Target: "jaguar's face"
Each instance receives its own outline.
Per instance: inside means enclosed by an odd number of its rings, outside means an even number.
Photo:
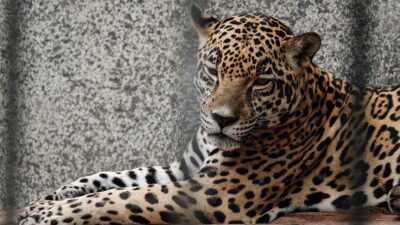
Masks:
[[[300,65],[295,57],[302,57],[293,51],[295,39],[289,29],[276,19],[262,15],[254,15],[234,16],[226,19],[221,22],[213,18],[192,10],[192,16],[200,35],[200,50],[198,56],[198,70],[196,80],[196,86],[200,89],[201,112],[201,125],[208,134],[213,143],[221,149],[228,150],[239,147],[245,143],[253,143],[259,135],[260,130],[266,129],[284,124],[290,114],[294,110],[299,92],[299,83],[298,74],[302,70]]]

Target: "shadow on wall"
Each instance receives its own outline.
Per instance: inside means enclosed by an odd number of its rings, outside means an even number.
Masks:
[[[197,38],[190,26],[188,11],[192,1],[135,1],[103,2],[59,1],[39,5],[37,0],[23,1],[17,6],[18,17],[12,18],[17,25],[18,38],[11,47],[6,34],[0,31],[0,47],[3,56],[11,49],[16,50],[16,58],[12,65],[17,76],[9,77],[7,69],[1,70],[0,81],[1,88],[0,101],[4,110],[0,110],[0,143],[7,143],[7,125],[15,122],[15,145],[7,149],[5,144],[1,144],[0,165],[4,165],[7,160],[7,151],[15,153],[14,170],[17,179],[15,185],[17,206],[21,206],[75,178],[99,171],[127,169],[141,165],[163,165],[170,161],[181,152],[190,136],[190,132],[197,123],[197,112],[192,81],[195,68],[195,55],[197,47]],[[276,1],[246,0],[244,1],[195,1],[199,6],[217,17],[222,17],[242,12],[262,12],[278,18],[292,27],[295,33],[314,31],[322,35],[323,45],[314,61],[322,67],[355,82],[366,82],[371,85],[400,83],[398,75],[400,52],[399,2],[395,0],[359,1],[310,1]],[[6,113],[9,97],[15,97],[16,120],[7,123]],[[16,96],[7,96],[10,78],[16,83]],[[0,16],[0,30],[7,30],[5,16]],[[5,182],[0,183],[0,196],[5,199]],[[0,58],[0,68],[7,68],[7,57]],[[365,17],[357,10],[361,5],[369,16]],[[0,181],[4,181],[6,175],[0,171]],[[5,5],[1,1],[0,10],[6,11]]]

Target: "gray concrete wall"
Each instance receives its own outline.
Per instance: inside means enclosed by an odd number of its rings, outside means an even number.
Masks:
[[[163,5],[155,1],[48,1],[34,1],[24,1],[21,7],[22,16],[19,21],[21,33],[19,51],[23,52],[17,61],[20,71],[18,101],[20,110],[18,141],[18,185],[21,189],[16,202],[24,203],[51,191],[65,182],[70,181],[84,175],[104,170],[121,170],[149,164],[165,164],[173,159],[182,145],[185,134],[181,133],[184,115],[182,101],[182,86],[181,68],[183,31],[189,24],[182,22],[181,5],[173,1],[163,1]]]
[[[8,34],[7,30],[5,2],[4,0],[0,0],[0,31],[4,31],[0,33],[0,209],[3,209],[5,206],[5,199],[6,195],[5,192],[6,185],[5,187],[6,161],[7,153],[6,155],[7,134],[6,111],[8,97],[7,93],[8,89],[8,69],[7,52],[6,50],[8,41],[7,40]]]
[[[37,197],[53,190],[65,182],[87,174],[102,170],[120,170],[142,165],[164,164],[171,161],[183,149],[192,129],[196,124],[197,111],[193,93],[192,81],[197,43],[196,34],[190,27],[188,10],[193,1],[182,0],[150,1],[91,1],[27,0],[21,2],[18,19],[20,34],[18,45],[18,58],[16,64],[19,73],[18,84],[18,109],[17,156],[18,197],[17,202],[20,206]],[[342,1],[337,0],[303,1],[281,0],[252,0],[224,1],[194,1],[201,7],[219,17],[245,12],[262,12],[282,20],[296,33],[315,31],[322,35],[323,45],[315,60],[321,67],[355,82],[366,82],[372,85],[399,84],[400,32],[399,0],[360,1],[356,0]]]

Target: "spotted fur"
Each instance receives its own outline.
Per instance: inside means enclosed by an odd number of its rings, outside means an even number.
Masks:
[[[161,182],[140,187],[115,188],[74,198],[68,198],[60,201],[42,200],[30,204],[21,213],[21,224],[100,224],[163,223],[265,223],[294,210],[308,210],[331,211],[366,206],[377,206],[387,202],[394,212],[398,212],[399,206],[400,153],[399,149],[400,87],[361,88],[337,78],[312,63],[312,58],[319,48],[321,40],[316,33],[307,33],[295,36],[283,23],[271,17],[259,14],[250,14],[233,16],[220,21],[193,8],[192,17],[200,37],[196,85],[200,91],[201,111],[201,131],[204,135],[204,143],[210,143],[217,148],[209,152],[200,171],[187,180],[165,183]]]

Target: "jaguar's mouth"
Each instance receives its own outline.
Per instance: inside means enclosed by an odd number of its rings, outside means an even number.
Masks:
[[[218,148],[222,150],[232,150],[241,146],[242,146],[241,142],[235,140],[222,133],[217,133],[213,134],[208,134],[208,138],[210,142]]]

